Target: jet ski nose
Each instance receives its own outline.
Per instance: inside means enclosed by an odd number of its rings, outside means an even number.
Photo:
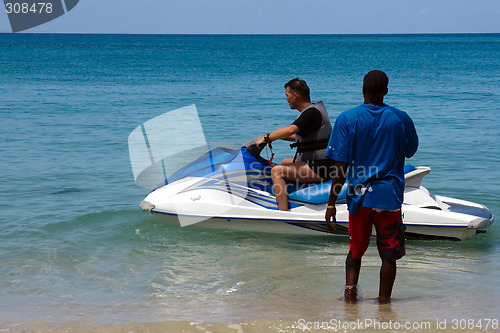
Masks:
[[[471,229],[483,229],[488,227],[492,224],[494,219],[492,214],[489,214],[491,215],[487,218],[482,217],[478,218],[475,219],[470,222],[469,221],[468,228]]]
[[[144,200],[140,203],[139,207],[144,211],[151,212],[155,207],[155,205],[145,200]]]

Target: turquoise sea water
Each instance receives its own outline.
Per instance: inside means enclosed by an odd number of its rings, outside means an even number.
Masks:
[[[130,132],[142,123],[169,110],[196,103],[207,140],[239,143],[291,123],[297,115],[285,102],[283,84],[295,76],[305,79],[311,88],[313,101],[323,100],[333,121],[340,112],[362,102],[361,83],[363,75],[371,69],[383,69],[391,79],[386,102],[404,110],[413,118],[420,138],[420,149],[409,163],[430,166],[433,170],[422,183],[434,193],[486,204],[495,216],[500,216],[500,162],[498,113],[500,102],[500,35],[260,36],[66,35],[0,34],[0,210],[0,323],[89,323],[108,324],[134,322],[205,321],[231,323],[254,320],[318,321],[378,318],[404,321],[468,319],[497,319],[500,305],[500,229],[498,221],[485,233],[463,242],[441,241],[409,241],[406,256],[400,262],[392,307],[381,310],[372,299],[377,296],[379,258],[373,246],[364,259],[360,283],[366,299],[355,307],[345,306],[340,299],[344,282],[344,261],[348,247],[346,238],[306,237],[182,228],[155,221],[137,207],[148,191],[135,186],[129,161],[127,139]],[[291,155],[286,143],[276,143],[277,160]]]

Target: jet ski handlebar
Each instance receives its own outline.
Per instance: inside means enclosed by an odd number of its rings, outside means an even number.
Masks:
[[[256,143],[256,142],[259,137],[257,137],[248,141],[242,145],[242,148],[247,148],[250,153],[256,157],[258,157],[261,155],[260,154],[265,147],[267,145],[258,146]]]

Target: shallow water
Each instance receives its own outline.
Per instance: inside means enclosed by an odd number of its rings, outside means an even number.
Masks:
[[[340,112],[361,102],[360,85],[363,74],[376,67],[385,70],[390,78],[390,91],[386,102],[407,111],[414,120],[422,144],[410,164],[430,166],[433,170],[422,183],[434,193],[484,203],[497,217],[500,213],[498,141],[500,134],[496,119],[500,93],[498,86],[500,35],[334,36],[143,36],[0,34],[0,112],[2,116],[0,204],[0,324],[10,331],[38,328],[83,331],[95,324],[100,330],[138,329],[154,331],[157,325],[179,325],[187,331],[204,321],[223,331],[238,331],[227,326],[232,323],[248,323],[240,328],[251,331],[253,326],[293,331],[301,318],[308,322],[337,320],[376,319],[411,322],[462,319],[497,319],[500,304],[499,228],[497,222],[485,233],[463,242],[441,241],[408,241],[407,254],[400,262],[392,306],[379,307],[373,299],[377,296],[379,261],[375,247],[371,247],[363,261],[360,283],[365,297],[357,306],[346,305],[341,299],[348,239],[341,237],[309,237],[201,229],[195,226],[184,228],[154,220],[137,207],[148,191],[135,186],[128,158],[127,136],[135,127],[157,115],[196,102],[207,140],[238,143],[292,122],[297,114],[287,108],[282,85],[292,77],[302,76],[311,87],[313,100],[324,100],[333,122]],[[277,160],[291,154],[286,144],[276,143]]]

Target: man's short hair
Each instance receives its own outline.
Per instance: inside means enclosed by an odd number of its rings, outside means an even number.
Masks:
[[[388,82],[389,80],[387,76],[383,71],[377,70],[372,70],[365,75],[363,82],[363,91],[369,92],[377,95],[382,94],[386,94],[388,90]]]
[[[310,101],[310,90],[305,81],[298,78],[294,78],[288,82],[284,85],[285,89],[289,88],[290,91],[298,94],[303,99],[306,101]]]

